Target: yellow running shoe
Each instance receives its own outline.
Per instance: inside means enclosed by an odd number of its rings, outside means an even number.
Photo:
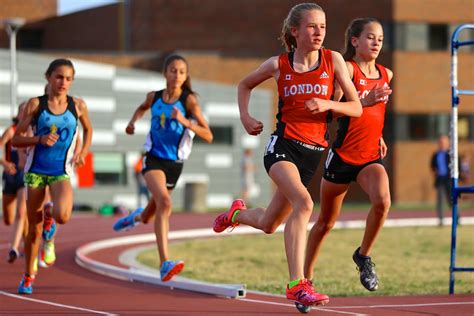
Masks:
[[[56,258],[55,251],[55,246],[53,241],[46,241],[48,242],[44,242],[43,248],[41,251],[41,261],[43,261],[46,265],[48,267],[52,266],[55,262]]]

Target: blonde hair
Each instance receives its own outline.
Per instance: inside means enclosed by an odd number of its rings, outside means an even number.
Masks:
[[[324,12],[324,10],[318,5],[314,3],[302,3],[297,5],[292,8],[283,22],[283,25],[280,37],[279,39],[281,40],[287,51],[294,51],[295,48],[297,48],[296,38],[291,34],[291,27],[299,27],[303,11],[318,10]]]

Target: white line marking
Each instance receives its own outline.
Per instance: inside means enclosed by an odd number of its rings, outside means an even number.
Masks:
[[[67,305],[52,302],[39,300],[19,295],[17,295],[9,293],[2,291],[0,291],[0,295],[4,295],[10,297],[22,300],[31,301],[37,303],[48,305],[70,309],[83,311],[98,314],[113,316],[117,316],[116,314],[88,309],[84,308]]]
[[[294,304],[282,303],[266,301],[258,300],[243,298],[244,299],[239,299],[239,301],[244,301],[248,302],[264,304],[282,306],[286,306],[291,307],[296,309],[295,305]],[[366,314],[355,313],[338,311],[334,311],[329,309],[316,307],[313,307],[310,309],[315,310],[336,313],[340,314],[344,314],[360,316],[365,316]]]

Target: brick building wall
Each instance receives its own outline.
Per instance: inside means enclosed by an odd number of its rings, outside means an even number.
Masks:
[[[265,57],[282,52],[282,45],[278,39],[284,20],[292,6],[301,2],[292,0],[229,0],[225,1],[205,0],[132,0],[67,15],[25,26],[25,30],[42,28],[44,32],[43,48],[50,49],[116,51],[128,48],[130,52],[166,52],[174,49],[214,52],[229,56]],[[328,48],[339,50],[343,47],[344,42],[343,38],[344,30],[352,18],[371,15],[383,20],[391,20],[391,0],[379,0],[376,8],[371,0],[360,0],[356,7],[347,0],[323,0],[318,2],[327,14],[328,34],[325,44]],[[55,3],[51,0],[39,0],[35,3]],[[18,14],[23,15],[23,10],[18,9]],[[44,14],[44,18],[51,16],[55,14]],[[81,39],[76,42],[70,39]],[[28,3],[33,0],[24,0]],[[12,3],[16,1],[7,0]]]
[[[474,0],[451,0],[447,1],[429,0],[421,0],[417,1],[409,0],[393,0],[393,20],[400,21],[423,22],[446,23],[455,21],[461,23],[472,23],[474,20]]]
[[[282,49],[279,37],[283,22],[292,6],[302,2],[291,0],[238,0],[216,1],[189,0],[185,1],[175,0],[136,0],[131,2],[130,17],[131,29],[133,33],[130,46],[132,50],[156,50],[167,51],[175,49],[212,50],[218,51],[226,55],[268,56],[279,53]],[[325,45],[333,49],[340,49],[343,45],[343,36],[344,30],[350,20],[354,17],[369,15],[374,15],[383,20],[389,19],[391,15],[391,0],[378,0],[377,7],[373,7],[373,1],[367,0],[358,1],[357,7],[345,0],[323,0],[317,2],[325,11],[327,16],[328,34]]]
[[[393,110],[399,113],[432,113],[443,112],[447,113],[451,110],[450,77],[451,57],[449,52],[432,52],[428,54],[419,52],[402,52],[398,51],[393,54],[394,85],[396,90],[396,98],[392,100]],[[474,54],[471,53],[467,54],[460,53],[458,58],[459,68],[458,77],[460,89],[474,89]],[[460,106],[460,113],[474,113],[474,109],[473,102],[470,102],[471,106]]]
[[[26,23],[31,23],[48,18],[53,17],[57,15],[57,2],[54,0],[0,0],[0,22],[5,18],[20,17],[26,19]],[[9,46],[9,41],[3,23],[0,23],[0,46],[5,48]]]

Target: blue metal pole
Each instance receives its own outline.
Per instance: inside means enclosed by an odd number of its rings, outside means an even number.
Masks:
[[[451,160],[451,177],[452,219],[451,244],[450,265],[449,270],[450,274],[449,287],[449,294],[454,294],[454,289],[455,283],[454,272],[461,270],[456,267],[456,254],[457,234],[458,212],[458,198],[459,198],[458,183],[458,116],[459,94],[471,94],[473,91],[459,91],[457,88],[458,84],[457,71],[458,66],[457,53],[458,48],[462,46],[474,44],[474,41],[468,41],[458,42],[458,35],[463,29],[470,28],[474,28],[474,24],[465,24],[457,27],[452,36],[451,43],[451,90],[452,96],[451,100],[452,104],[451,117],[451,136],[450,154]],[[471,268],[467,268],[466,271],[471,271]]]

